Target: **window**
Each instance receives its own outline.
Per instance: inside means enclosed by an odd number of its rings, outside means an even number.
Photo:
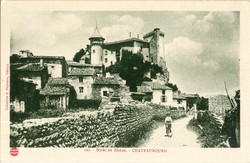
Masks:
[[[84,92],[84,88],[83,87],[79,87],[79,93],[83,93]]]
[[[108,53],[106,49],[105,54],[106,56]]]
[[[108,91],[106,90],[104,91],[103,92],[103,96],[106,96],[107,98],[108,94]]]
[[[82,83],[83,81],[83,77],[79,77],[79,82]]]
[[[94,48],[92,52],[95,53],[95,49]]]
[[[108,58],[105,58],[105,63],[109,62],[108,61]]]
[[[167,99],[165,95],[161,96],[161,102],[167,102]]]
[[[178,104],[181,104],[182,102],[183,101],[179,99],[177,100]]]
[[[162,94],[165,95],[165,90],[162,90]]]
[[[55,66],[51,66],[52,70],[54,67]]]

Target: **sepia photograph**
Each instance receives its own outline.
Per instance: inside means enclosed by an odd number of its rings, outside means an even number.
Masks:
[[[90,9],[78,6],[76,10],[64,8],[26,9],[13,7],[8,10],[8,38],[9,54],[4,54],[5,61],[2,65],[3,55],[1,57],[1,79],[5,81],[1,89],[4,89],[1,102],[4,107],[1,111],[6,112],[8,117],[4,124],[7,131],[5,143],[8,147],[9,155],[16,158],[26,150],[37,151],[47,149],[52,151],[82,149],[82,153],[89,154],[99,153],[128,154],[145,153],[166,155],[171,149],[198,150],[203,149],[218,150],[225,149],[242,149],[242,126],[241,91],[242,87],[240,83],[241,65],[241,30],[242,12],[238,9],[230,8],[226,10],[220,9],[172,10],[166,9],[152,10],[145,8],[121,9],[112,7],[108,10],[99,8],[104,2],[95,1]]]

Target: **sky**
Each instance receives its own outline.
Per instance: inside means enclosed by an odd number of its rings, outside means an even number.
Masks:
[[[20,50],[30,50],[35,55],[46,55],[65,56],[67,60],[72,60],[74,54],[89,43],[88,39],[94,31],[95,27],[97,23],[100,32],[107,42],[115,41],[129,38],[130,31],[133,37],[137,37],[138,33],[141,39],[143,35],[151,31],[156,27],[165,33],[165,58],[168,69],[170,73],[170,82],[177,84],[178,88],[183,92],[190,93],[198,93],[202,95],[206,95],[225,94],[224,81],[227,83],[228,90],[233,94],[239,88],[240,82],[240,69],[239,71],[240,59],[239,50],[240,46],[239,42],[240,24],[240,12],[225,11],[221,12],[217,11],[189,11],[187,12],[181,11],[88,11],[17,11],[12,13],[10,18],[11,26],[11,31],[10,46],[11,54],[16,53]]]

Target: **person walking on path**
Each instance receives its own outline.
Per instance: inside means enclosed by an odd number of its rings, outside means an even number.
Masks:
[[[169,137],[169,134],[173,135],[171,134],[172,132],[172,118],[170,117],[170,113],[167,113],[167,115],[165,119],[165,123],[166,133]]]

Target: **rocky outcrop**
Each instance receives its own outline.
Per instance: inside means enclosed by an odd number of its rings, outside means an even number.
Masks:
[[[225,113],[226,111],[231,109],[230,103],[226,95],[216,95],[218,96],[209,97],[209,111],[213,112],[219,115],[225,116]]]

